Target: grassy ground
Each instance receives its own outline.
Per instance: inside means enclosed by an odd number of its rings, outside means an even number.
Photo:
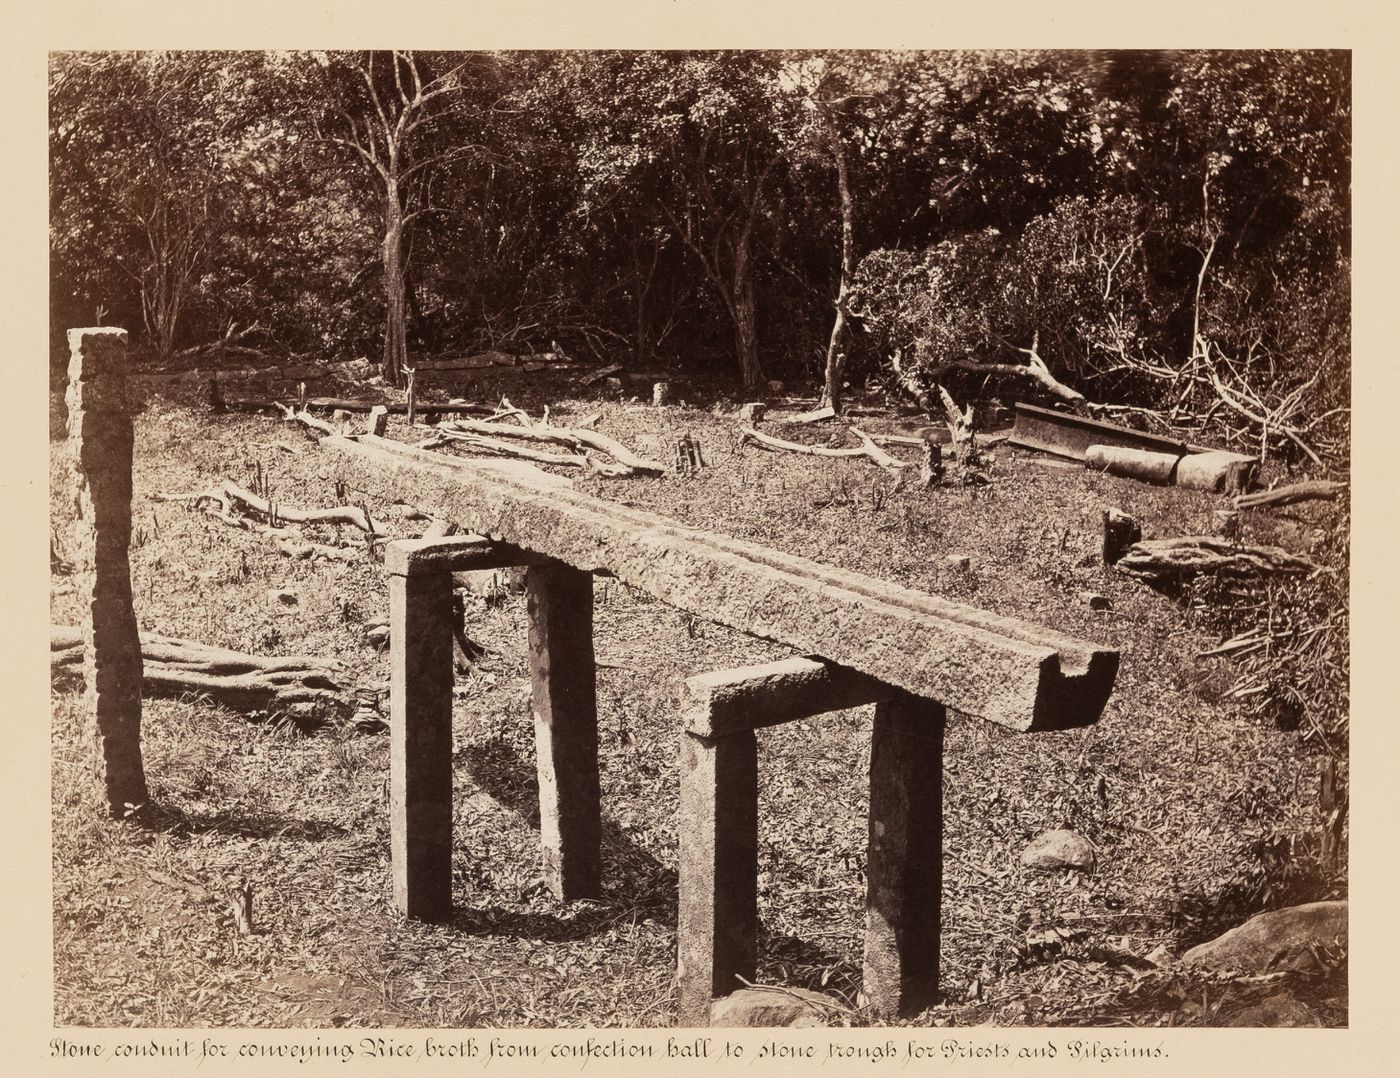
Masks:
[[[105,822],[93,802],[77,696],[54,691],[55,1022],[61,1025],[221,1026],[656,1026],[673,1022],[676,896],[676,698],[681,679],[695,672],[780,657],[782,649],[689,617],[614,582],[598,584],[596,600],[606,885],[601,901],[558,905],[541,886],[522,598],[468,604],[468,633],[490,650],[456,682],[456,916],[445,926],[406,922],[388,905],[387,738],[333,727],[308,735],[288,723],[251,721],[199,699],[148,700],[144,720],[146,765],[156,809],[142,822]],[[901,490],[869,463],[780,455],[738,445],[726,404],[657,408],[602,399],[572,399],[543,378],[525,388],[476,383],[475,398],[506,388],[518,405],[550,402],[558,416],[601,413],[598,428],[661,460],[682,432],[698,438],[709,465],[696,477],[576,481],[582,490],[1120,647],[1123,670],[1100,725],[1087,730],[1026,736],[955,716],[947,741],[944,1001],[913,1024],[1229,1024],[1278,986],[1202,981],[1161,963],[1263,908],[1345,893],[1345,873],[1322,873],[1314,859],[1321,740],[1282,731],[1228,701],[1229,665],[1195,656],[1220,641],[1207,616],[1099,565],[1100,512],[1115,505],[1138,517],[1149,536],[1208,532],[1219,497],[1047,467],[1000,449],[989,486]],[[210,416],[197,404],[153,399],[138,420],[132,569],[141,628],[254,652],[334,655],[356,685],[385,683],[388,658],[365,641],[365,624],[388,613],[383,576],[370,551],[351,563],[288,560],[263,538],[152,495],[259,477],[284,505],[334,505],[313,441],[288,424],[255,416]],[[863,1022],[859,995],[869,711],[855,710],[761,732],[760,980],[832,992]],[[1092,875],[1029,873],[1018,860],[1029,839],[1058,825],[1077,828],[1098,851]],[[1318,503],[1250,522],[1251,539],[1321,550],[1341,527],[1335,506]],[[1287,985],[1319,1024],[1346,1024],[1345,965],[1328,978]],[[245,878],[254,888],[256,935],[237,933],[221,894]],[[66,511],[61,466],[52,469],[55,536],[62,552]],[[56,576],[53,621],[72,624],[76,601]],[[416,532],[388,506],[369,505],[398,535]],[[1078,596],[1088,589],[1110,597],[1113,609],[1093,612]],[[325,527],[307,537],[358,543]],[[969,572],[948,567],[948,554],[969,556]],[[824,439],[826,429],[804,428],[793,437]]]

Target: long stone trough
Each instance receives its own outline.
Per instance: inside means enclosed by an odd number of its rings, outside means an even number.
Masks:
[[[568,481],[514,462],[460,461],[367,434],[354,438],[327,437],[321,444],[333,462],[333,473],[353,487],[390,499],[410,494],[420,508],[478,534],[552,558],[584,572],[606,572],[682,610],[856,670],[911,693],[1019,731],[1058,729],[1094,724],[1110,693],[1117,670],[1118,653],[1062,634],[856,573],[837,569],[576,492]]]
[[[686,1025],[708,1025],[711,1001],[757,975],[757,729],[873,702],[864,990],[875,1015],[910,1014],[937,999],[941,913],[943,732],[947,708],[1027,732],[1088,725],[1100,718],[1119,665],[1116,651],[848,571],[842,571],[576,492],[567,481],[510,461],[457,460],[369,435],[324,439],[333,478],[383,498],[409,497],[419,508],[476,532],[472,536],[392,542],[386,550],[391,616],[391,844],[395,904],[411,917],[438,919],[451,913],[452,801],[452,572],[526,565],[527,617],[543,854],[551,889],[562,900],[597,897],[601,890],[601,821],[591,575],[604,572],[695,615],[788,645],[808,657],[691,677],[684,686],[678,729],[681,780],[678,941],[679,1021]]]

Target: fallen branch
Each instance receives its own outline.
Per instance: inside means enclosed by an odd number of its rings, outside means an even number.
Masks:
[[[583,454],[556,454],[533,449],[482,435],[464,432],[440,426],[433,437],[419,444],[427,449],[450,442],[464,447],[539,463],[578,468],[587,468],[587,460]]]
[[[219,489],[228,499],[268,517],[291,523],[344,523],[349,524],[369,534],[378,534],[366,512],[359,507],[346,505],[323,509],[303,509],[281,505],[275,505],[230,481],[224,480]]]
[[[332,660],[311,656],[260,657],[193,641],[142,632],[143,693],[152,696],[175,696],[191,693],[206,695],[222,705],[241,712],[290,712],[300,714],[324,710],[346,719],[355,709],[358,697],[341,683],[338,667]],[[50,639],[51,677],[55,684],[69,685],[82,681],[83,643],[75,627],[52,626]]]
[[[337,428],[330,423],[313,416],[304,410],[296,410],[289,406],[274,402],[275,406],[283,413],[283,417],[288,421],[297,422],[305,426],[329,435],[337,435],[341,433]]]
[[[884,452],[870,435],[859,428],[852,426],[849,430],[860,439],[867,455],[877,464],[889,470],[896,471],[903,469],[907,466],[906,462],[901,461]]]
[[[560,444],[579,450],[589,448],[613,457],[618,463],[634,471],[658,475],[667,471],[664,465],[638,456],[625,446],[609,437],[581,427],[561,427],[538,425],[527,427],[520,427],[478,420],[462,419],[447,425],[442,429],[453,431]]]
[[[773,417],[774,419],[791,424],[810,424],[836,418],[836,410],[829,405],[794,415]]]
[[[1332,500],[1347,489],[1347,484],[1339,482],[1319,480],[1303,482],[1256,493],[1237,496],[1232,503],[1238,509],[1251,509],[1283,506],[1309,500]]]
[[[890,469],[891,465],[885,462],[892,462],[895,470],[902,469],[905,465],[879,450],[867,437],[860,448],[834,448],[796,443],[758,432],[752,426],[741,426],[742,439],[751,440],[770,448],[807,455],[834,458],[865,458],[883,468]]]
[[[580,380],[580,385],[585,386],[589,386],[611,375],[614,375],[623,370],[623,365],[619,363],[615,363],[598,369],[588,375]]]
[[[1240,546],[1218,537],[1202,536],[1187,536],[1167,539],[1139,541],[1129,548],[1116,563],[1116,568],[1131,575],[1150,580],[1176,579],[1200,573],[1221,573],[1240,576],[1274,573],[1314,573],[1323,569],[1317,563],[1274,546]]]

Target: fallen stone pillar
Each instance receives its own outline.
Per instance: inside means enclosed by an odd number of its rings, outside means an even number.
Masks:
[[[678,1025],[699,1027],[709,1025],[711,1000],[744,987],[738,977],[753,980],[756,974],[757,900],[757,744],[751,729],[714,739],[681,733],[680,780],[681,785],[678,935]]]
[[[122,818],[148,800],[140,740],[143,667],[138,627],[133,607],[129,559],[134,434],[126,384],[127,331],[111,328],[87,328],[68,331],[71,354],[67,392],[69,458],[76,513],[74,532],[75,587],[83,603],[79,626],[83,642],[84,702],[95,750],[95,771],[101,776],[108,813]]]
[[[905,695],[877,704],[872,739],[870,770],[869,845],[867,855],[867,923],[863,972],[863,988],[874,1012],[885,1019],[914,1013],[936,1002],[938,988],[942,869],[942,810],[941,787],[945,709],[941,704]]]
[[[529,664],[531,669],[541,830],[546,877],[556,897],[565,901],[599,896],[601,884],[601,822],[594,644],[592,575],[559,562],[531,565],[526,574]]]

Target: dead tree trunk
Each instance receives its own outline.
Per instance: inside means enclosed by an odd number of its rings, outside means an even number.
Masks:
[[[838,415],[841,411],[841,391],[846,359],[846,348],[849,335],[848,318],[848,301],[855,265],[853,229],[854,205],[850,187],[846,156],[838,127],[827,106],[819,105],[836,167],[841,219],[841,270],[835,307],[835,316],[825,362],[824,384],[819,407],[831,407]]]
[[[407,358],[405,281],[403,255],[404,215],[396,178],[392,172],[386,180],[386,191],[384,200],[383,277],[385,300],[385,327],[381,373],[387,383],[397,386],[401,384]],[[391,152],[391,162],[397,166],[397,152]]]

